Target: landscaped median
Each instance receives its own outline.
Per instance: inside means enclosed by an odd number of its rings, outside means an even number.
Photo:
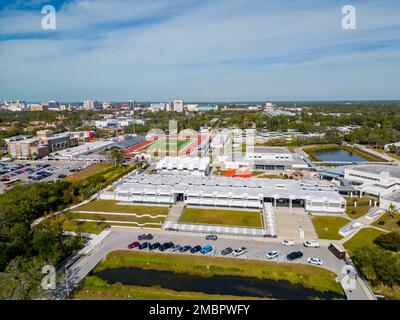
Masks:
[[[217,209],[206,209],[192,208],[190,207],[185,209],[179,220],[180,223],[190,223],[216,225],[232,226],[245,227],[258,228],[262,228],[262,224],[260,211],[229,210]]]
[[[124,268],[138,268],[150,270],[169,271],[180,274],[186,274],[204,277],[223,276],[234,276],[279,281],[287,281],[294,285],[299,285],[322,292],[332,291],[341,294],[343,293],[341,286],[336,280],[336,274],[328,270],[314,266],[298,264],[281,263],[253,260],[215,257],[191,256],[171,254],[162,254],[154,253],[150,254],[138,252],[116,251],[109,254],[106,260],[100,263],[93,272],[99,272],[107,269]]]

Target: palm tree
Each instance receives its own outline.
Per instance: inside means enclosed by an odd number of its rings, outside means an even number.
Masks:
[[[114,148],[110,150],[109,154],[112,160],[113,158],[114,162],[114,165],[116,165],[118,161],[119,161],[123,158],[123,154],[122,150],[117,148]]]

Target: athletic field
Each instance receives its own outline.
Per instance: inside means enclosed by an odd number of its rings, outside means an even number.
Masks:
[[[133,156],[137,154],[146,153],[155,156],[159,155],[164,156],[168,155],[173,156],[189,154],[198,147],[198,143],[195,137],[180,138],[172,137],[163,137],[156,139],[145,142],[129,148],[124,151],[127,156]]]

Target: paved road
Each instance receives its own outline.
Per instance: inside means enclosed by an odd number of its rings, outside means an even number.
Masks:
[[[204,235],[186,233],[168,232],[161,230],[145,230],[154,234],[154,238],[151,242],[161,242],[171,241],[176,244],[201,245],[211,244],[215,249],[206,255],[211,256],[221,256],[220,251],[230,245],[233,249],[244,246],[248,249],[248,253],[236,258],[243,259],[265,260],[265,252],[272,250],[278,250],[280,253],[278,259],[271,260],[278,263],[283,262],[287,262],[286,255],[293,251],[301,251],[305,254],[303,258],[289,263],[306,263],[307,257],[316,257],[322,259],[324,263],[324,267],[334,272],[339,275],[340,280],[346,275],[341,273],[345,262],[336,258],[327,248],[327,243],[321,243],[321,248],[304,248],[301,243],[291,247],[282,246],[276,239],[245,238],[247,239],[230,236],[220,236],[217,241],[209,241],[205,240]],[[68,269],[69,291],[73,287],[75,283],[78,283],[109,253],[116,250],[126,250],[129,243],[137,240],[137,236],[144,231],[131,229],[125,230],[122,228],[113,228],[113,231],[95,248],[91,251],[89,255],[83,257]],[[367,300],[368,297],[365,291],[360,287],[360,283],[357,282],[356,289],[351,292],[346,292],[348,299],[355,300]],[[56,291],[55,295],[55,299],[62,299],[66,298],[66,294],[65,279],[62,279],[61,284]],[[176,253],[190,255],[190,253]],[[163,252],[166,254],[171,254],[171,252]]]

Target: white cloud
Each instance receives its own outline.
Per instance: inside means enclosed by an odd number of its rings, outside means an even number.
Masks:
[[[0,70],[3,76],[0,80],[0,97],[45,97],[61,99],[80,99],[90,96],[100,99],[115,99],[130,98],[159,100],[181,95],[193,99],[240,99],[260,99],[274,94],[275,99],[290,99],[291,95],[300,96],[299,87],[309,99],[328,91],[323,81],[332,74],[329,86],[340,80],[340,72],[353,79],[364,81],[366,85],[365,94],[370,93],[371,83],[381,81],[372,75],[380,74],[380,70],[393,70],[393,64],[399,66],[398,53],[398,17],[392,1],[381,1],[380,5],[364,2],[358,5],[359,29],[353,32],[347,32],[340,28],[340,5],[331,2],[312,7],[299,0],[294,10],[286,1],[242,0],[206,1],[171,0],[97,1],[83,0],[65,4],[58,13],[58,28],[52,38],[0,41],[0,62]],[[27,11],[19,12],[12,9],[13,14],[0,22],[0,35],[35,31],[41,25],[36,12]],[[379,94],[394,97],[393,85],[389,85]],[[344,98],[352,94],[351,87],[344,90],[332,90]],[[308,79],[308,73],[313,75],[313,90],[303,83],[302,78]],[[394,47],[380,50],[378,42],[392,43]],[[382,81],[398,82],[390,76]]]

